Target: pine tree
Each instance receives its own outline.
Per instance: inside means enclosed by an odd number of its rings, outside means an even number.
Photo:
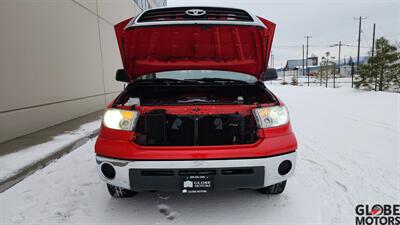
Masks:
[[[397,48],[395,45],[391,45],[388,40],[383,37],[376,40],[376,56],[370,56],[366,64],[360,66],[358,70],[358,75],[356,78],[355,84],[356,88],[363,88],[371,90],[373,89],[383,91],[390,89],[395,89],[400,90],[400,54],[397,50]]]
[[[397,62],[392,65],[391,64],[393,71],[393,73],[391,75],[391,79],[393,83],[393,84],[395,87],[397,92],[400,92],[400,63],[398,59]]]

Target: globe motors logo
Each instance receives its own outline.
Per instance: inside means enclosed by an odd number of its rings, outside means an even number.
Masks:
[[[379,205],[381,204],[370,205],[362,204],[358,204],[355,209],[356,214],[355,223],[357,225],[400,225],[400,204],[392,204],[394,205],[387,204]]]

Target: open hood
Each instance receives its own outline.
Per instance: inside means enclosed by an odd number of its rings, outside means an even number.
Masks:
[[[134,20],[129,19],[115,25],[116,34],[125,71],[127,72],[132,81],[143,75],[164,71],[193,69],[206,70],[220,70],[238,72],[244,73],[255,76],[260,81],[267,67],[275,28],[275,24],[260,17],[256,18],[261,22],[262,26],[235,24],[199,24],[195,23],[191,24],[167,23],[164,25],[135,26],[135,24],[131,25]]]

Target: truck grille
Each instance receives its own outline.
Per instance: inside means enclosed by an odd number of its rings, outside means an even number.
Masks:
[[[138,22],[150,22],[173,21],[179,21],[202,20],[230,21],[254,22],[252,18],[246,11],[238,9],[223,8],[209,7],[177,7],[179,8],[174,8],[156,9],[145,12],[138,20]],[[187,13],[188,10],[204,10],[205,14],[198,15],[194,16]]]

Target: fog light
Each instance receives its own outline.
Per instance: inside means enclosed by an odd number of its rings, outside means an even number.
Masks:
[[[101,167],[101,171],[105,177],[109,179],[113,179],[114,178],[116,173],[115,170],[112,165],[108,164],[109,163],[104,163]]]
[[[279,165],[278,170],[278,171],[280,175],[285,175],[289,173],[292,167],[292,164],[290,160],[285,160]]]

